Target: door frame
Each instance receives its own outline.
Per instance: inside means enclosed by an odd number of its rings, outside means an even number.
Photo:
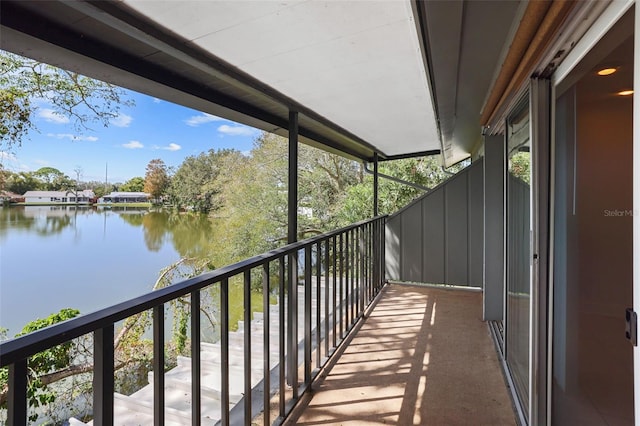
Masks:
[[[531,275],[530,328],[529,425],[545,424],[548,416],[549,390],[547,383],[548,379],[549,325],[548,321],[549,291],[549,275],[551,235],[550,229],[551,171],[551,136],[554,130],[553,116],[554,116],[553,88],[550,79],[531,78],[530,83],[530,121],[532,154],[531,159],[532,181],[531,190]]]

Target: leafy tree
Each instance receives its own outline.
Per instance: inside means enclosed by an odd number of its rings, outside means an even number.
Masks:
[[[20,145],[22,140],[27,134],[30,129],[35,127],[31,120],[32,110],[31,103],[27,95],[16,88],[0,89],[0,109],[2,118],[0,121],[0,145],[4,148],[10,149],[12,145],[16,143]]]
[[[301,227],[300,231],[306,236],[331,230],[343,224],[337,214],[344,202],[347,194],[346,190],[352,186],[361,183],[364,177],[362,165],[352,160],[311,147],[301,144],[299,151],[299,206],[311,208],[311,216],[303,215],[299,220]]]
[[[32,173],[28,172],[24,172],[14,173],[8,172],[8,176],[5,183],[5,189],[9,191],[13,192],[17,194],[23,194],[28,191],[37,190],[43,189],[42,185],[42,181],[36,178]]]
[[[285,140],[273,134],[263,133],[255,142],[249,158],[226,173],[229,179],[223,191],[224,208],[219,215],[225,222],[224,228],[233,231],[224,236],[221,244],[228,248],[223,264],[230,263],[257,254],[286,243],[287,227],[287,144]]]
[[[43,184],[42,185],[43,190],[57,190],[70,188],[76,185],[71,181],[69,177],[59,170],[55,168],[51,167],[43,167],[33,172],[33,176],[41,180]]]
[[[512,175],[521,179],[524,183],[530,184],[531,174],[530,169],[531,157],[529,152],[518,152],[509,157],[509,171]]]
[[[379,172],[391,176],[429,188],[433,188],[445,180],[449,178],[449,174],[442,170],[439,156],[426,157],[405,159],[379,163]],[[373,176],[367,175],[362,183],[347,188],[345,200],[341,205],[338,215],[342,223],[353,223],[372,216],[373,210]],[[423,195],[425,191],[380,177],[379,182],[379,214],[391,214],[402,208],[419,196]],[[449,169],[451,173],[457,172],[468,164],[464,163]]]
[[[14,146],[19,146],[30,130],[38,130],[33,116],[43,102],[47,107],[48,113],[69,121],[74,125],[77,131],[88,130],[91,123],[97,123],[107,127],[110,121],[118,116],[121,106],[133,106],[133,101],[125,98],[124,91],[116,86],[7,52],[0,51],[0,149],[9,150]]]
[[[170,184],[169,170],[163,160],[159,159],[153,159],[147,164],[144,185],[144,192],[149,193],[154,199],[159,200],[162,195],[164,195]]]
[[[226,260],[217,263],[224,264],[239,260],[273,248],[286,243],[287,229],[288,142],[275,134],[264,133],[254,141],[254,146],[246,160],[225,167],[226,181],[220,198],[224,205],[218,215],[225,223],[224,227],[227,231],[218,245],[228,247]],[[298,237],[302,239],[335,228],[337,212],[345,196],[345,189],[361,181],[362,173],[360,166],[352,161],[300,144],[299,151],[299,206],[307,209],[308,214],[303,211],[298,216]]]
[[[225,149],[220,151],[210,150],[206,153],[202,153],[197,156],[190,156],[185,159],[172,178],[171,184],[168,193],[172,201],[178,208],[191,209],[197,212],[207,213],[219,209],[222,203],[219,195],[222,191],[226,177],[229,173],[229,167],[233,167],[246,160],[239,151]]]
[[[119,190],[125,192],[140,192],[144,191],[145,179],[141,177],[133,177],[120,186]]]
[[[114,185],[110,184],[105,184],[105,182],[95,181],[90,181],[86,182],[81,182],[78,189],[85,189],[92,190],[97,198],[99,198],[115,190]]]
[[[31,407],[37,407],[46,405],[55,401],[56,395],[47,386],[50,382],[51,374],[69,366],[72,359],[72,354],[76,342],[71,341],[43,351],[31,357],[28,361],[28,368],[29,372],[27,394],[28,402]],[[77,316],[80,312],[74,309],[66,308],[44,319],[37,319],[28,323],[16,337],[21,336]],[[0,369],[0,407],[6,408],[6,401],[8,390],[8,369]],[[30,422],[37,421],[38,414],[30,416]]]
[[[11,175],[12,173],[4,168],[2,164],[0,162],[0,191],[2,191],[6,189],[6,183],[8,179]]]

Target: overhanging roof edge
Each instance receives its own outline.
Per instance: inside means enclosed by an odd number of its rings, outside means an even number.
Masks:
[[[68,58],[81,56],[121,71],[144,80],[168,87],[238,113],[253,122],[258,121],[266,123],[261,129],[268,131],[279,127],[288,128],[287,118],[264,109],[259,105],[244,101],[206,86],[197,80],[177,74],[170,69],[134,56],[119,46],[110,45],[99,38],[99,34],[84,34],[74,29],[72,22],[61,24],[12,0],[3,0],[0,4],[2,13],[1,26],[42,42],[41,46],[50,45],[71,53]],[[270,101],[274,106],[298,112],[327,131],[339,136],[323,135],[309,128],[300,127],[301,135],[333,150],[337,150],[349,156],[364,160],[372,159],[375,151],[385,158],[384,152],[312,110],[298,103],[279,92],[212,55],[200,51],[190,44],[180,45],[175,38],[172,44],[166,44],[166,40],[156,40],[163,43],[183,61],[187,56],[206,67],[218,78],[223,75],[234,81],[236,87]],[[92,10],[92,15],[99,16],[102,22],[117,19],[112,13],[117,9],[118,15],[129,16],[117,2],[52,1],[43,3],[57,8],[73,5],[74,9],[88,16],[85,9]],[[124,33],[108,24],[110,29],[119,34]],[[11,45],[4,40],[2,47]],[[131,25],[123,20],[121,25]],[[243,122],[233,116],[232,120]],[[25,44],[26,37],[20,41]]]
[[[306,133],[308,138],[361,159],[370,159],[376,151],[382,156],[387,156],[383,151],[319,114],[240,70],[214,55],[203,51],[187,41],[181,39],[166,29],[162,29],[142,15],[120,2],[111,0],[105,1],[90,1],[61,2],[68,6],[100,22],[117,31],[155,48],[197,68],[206,70],[227,83],[288,109],[299,113],[351,142],[335,140],[329,136],[323,136],[313,131],[301,128],[301,133]],[[238,100],[233,100],[222,106],[229,107],[239,112],[267,122],[275,126],[282,127],[284,117],[274,120],[274,116],[263,111],[258,115],[255,107],[247,104],[240,106]],[[348,147],[352,144],[359,146],[369,153],[364,155],[359,150]],[[101,62],[109,63],[95,53],[93,58]],[[84,55],[88,52],[75,51]],[[10,0],[1,3],[14,3]],[[171,82],[164,82],[169,87]],[[142,77],[137,71],[133,73]],[[71,31],[68,27],[64,30]],[[230,103],[235,105],[230,107]]]
[[[440,125],[440,119],[437,100],[437,94],[435,90],[435,84],[432,73],[432,62],[430,58],[428,34],[426,24],[426,12],[424,2],[419,0],[411,0],[411,8],[414,16],[414,20],[423,62],[429,87],[434,115],[436,123],[436,127],[441,148],[439,153],[444,153],[445,151]],[[443,164],[446,161],[443,154],[442,158]]]

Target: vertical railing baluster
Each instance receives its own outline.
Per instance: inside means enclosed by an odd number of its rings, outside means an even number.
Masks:
[[[201,407],[202,403],[201,386],[201,320],[200,314],[201,298],[200,291],[198,290],[191,293],[191,307],[190,311],[191,317],[191,373],[192,407],[192,425],[197,426],[201,425]]]
[[[279,293],[279,319],[278,323],[279,331],[279,410],[279,416],[283,419],[285,416],[285,391],[286,387],[285,366],[285,329],[285,306],[286,302],[285,295],[285,258],[281,257],[279,260],[279,285],[278,289]]]
[[[251,270],[246,270],[244,273],[244,296],[243,300],[244,308],[244,422],[245,426],[251,426],[252,415],[251,380],[252,376],[251,367],[251,357],[252,353],[251,344],[251,318],[252,314],[251,309]]]
[[[160,304],[153,308],[153,391],[153,410],[154,426],[163,426],[165,422],[165,386],[164,367],[165,363],[164,344],[165,337],[164,328],[164,305]]]
[[[364,304],[366,307],[370,299],[369,289],[370,289],[369,283],[370,277],[369,269],[370,267],[370,258],[369,254],[370,250],[370,242],[369,238],[370,224],[366,224],[363,229],[364,259],[363,265],[364,271],[364,298],[363,296]]]
[[[359,295],[358,291],[359,269],[359,246],[358,229],[357,227],[352,230],[353,243],[352,264],[353,273],[352,278],[353,285],[352,286],[352,304],[351,325],[355,324],[358,313],[358,301]]]
[[[360,259],[361,261],[360,254],[361,247],[360,244],[360,227],[356,227],[354,230],[354,243],[355,247],[353,257],[354,255],[354,266],[355,270],[354,277],[354,292],[353,296],[354,314],[352,317],[352,322],[355,324],[359,315],[360,298],[360,294],[361,290],[359,285],[361,280]]]
[[[358,250],[356,253],[358,260],[356,264],[357,273],[356,284],[356,315],[359,319],[362,313],[362,297],[364,294],[364,288],[362,284],[362,280],[364,276],[364,273],[362,269],[363,252],[364,248],[362,244],[362,226],[359,226],[356,230],[356,235],[358,239]]]
[[[381,237],[380,239],[382,223],[379,219],[376,223],[376,245],[378,249],[377,251],[376,258],[375,263],[376,261],[376,295],[379,291],[384,278],[382,274],[381,262],[382,260],[382,254],[385,249],[382,243]]]
[[[311,375],[311,347],[312,343],[311,330],[311,293],[311,270],[312,260],[311,245],[306,245],[304,253],[305,257],[304,276],[304,382],[306,386],[310,383]]]
[[[375,237],[376,222],[371,224],[370,243],[370,270],[371,274],[370,287],[371,289],[370,300],[374,299],[375,293],[375,284],[376,280],[375,265],[375,246],[376,242]]]
[[[350,316],[349,329],[351,329],[355,321],[355,313],[356,299],[357,295],[356,292],[357,266],[357,244],[356,229],[350,229],[350,242],[351,246],[350,255],[350,272],[351,270],[350,279]]]
[[[288,382],[292,389],[292,398],[297,401],[298,395],[298,303],[297,291],[298,281],[298,253],[297,251],[289,255],[288,262],[288,274],[287,299],[288,303],[287,310],[287,338]]]
[[[378,278],[379,275],[378,272],[378,265],[379,241],[377,237],[378,221],[377,219],[373,224],[373,236],[372,240],[373,258],[372,263],[373,261],[373,292],[374,296],[377,292]]]
[[[267,425],[271,423],[270,418],[270,398],[271,394],[270,371],[270,293],[269,261],[263,264],[263,362],[264,360],[263,367],[264,374],[263,383],[263,410],[263,424]]]
[[[362,261],[361,267],[362,273],[361,284],[362,288],[361,305],[361,310],[364,314],[364,307],[366,304],[368,298],[367,273],[368,250],[367,239],[367,226],[368,225],[364,224],[361,230],[361,253]]]
[[[7,396],[8,420],[7,425],[23,426],[27,424],[27,417],[28,413],[27,402],[27,384],[28,378],[27,359],[21,359],[8,366],[8,392]]]
[[[380,240],[382,249],[381,252],[381,260],[380,267],[381,271],[380,284],[380,288],[386,280],[386,255],[385,238],[386,230],[385,219],[381,219],[381,225]]]
[[[353,315],[354,284],[354,278],[356,269],[354,263],[354,257],[356,242],[354,236],[354,229],[350,229],[348,232],[348,236],[350,245],[348,254],[349,258],[348,265],[349,263],[349,270],[348,289],[349,293],[348,302],[348,309],[349,307],[347,327],[349,331],[350,330],[354,320]]]
[[[332,239],[332,294],[333,307],[332,316],[332,346],[334,349],[337,345],[336,326],[338,312],[337,297],[338,256],[337,245],[337,241],[338,237],[334,236]]]
[[[367,306],[367,305],[371,299],[371,292],[370,294],[371,286],[371,233],[371,224],[366,224],[364,231],[364,245],[365,249],[364,254],[365,258],[364,267],[364,277],[365,299],[364,305]]]
[[[220,348],[221,352],[221,424],[224,426],[229,426],[229,395],[230,391],[229,386],[229,284],[228,279],[223,279],[220,283],[220,334],[221,344]]]
[[[114,326],[111,324],[100,329],[94,330],[94,352],[93,403],[94,426],[108,426],[113,425],[114,420],[113,411],[114,377]]]
[[[365,303],[366,289],[366,272],[367,248],[365,240],[366,236],[366,225],[360,226],[359,232],[360,250],[359,248],[360,262],[360,276],[359,285],[360,289],[359,294],[359,314],[363,314],[364,310]]]
[[[321,300],[322,302],[321,293],[321,270],[322,260],[321,247],[321,243],[319,240],[316,245],[316,337],[317,337],[316,341],[317,345],[316,350],[316,367],[320,369],[321,361]]]
[[[343,239],[345,234],[341,233],[339,236],[339,246],[338,244],[339,252],[339,300],[338,298],[339,304],[338,308],[339,336],[341,340],[344,336],[343,321],[343,313],[344,303],[343,299],[344,291],[344,261],[345,263]]]
[[[351,265],[350,252],[350,230],[345,233],[345,264],[346,262],[345,271],[345,334],[348,333],[349,328],[350,308],[350,288],[349,284],[350,280],[350,269]]]
[[[329,269],[330,253],[330,239],[325,239],[324,262],[324,312],[325,316],[324,321],[324,336],[325,356],[328,357],[329,355],[329,299],[330,286],[329,282],[330,273]]]
[[[355,322],[356,316],[355,312],[357,307],[357,287],[356,289],[358,275],[357,256],[358,245],[357,232],[357,227],[351,230],[352,245],[351,258],[351,267],[352,271],[351,278],[351,316],[350,329]]]
[[[374,271],[374,244],[373,234],[374,230],[375,222],[369,224],[368,240],[369,254],[369,260],[368,264],[369,272],[369,279],[368,283],[369,289],[368,301],[370,302],[373,298]]]

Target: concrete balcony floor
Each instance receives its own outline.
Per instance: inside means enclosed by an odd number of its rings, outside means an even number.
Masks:
[[[307,396],[303,399],[286,424],[307,425],[357,425],[371,424],[422,425],[515,425],[516,421],[495,348],[486,323],[482,321],[482,296],[480,292],[393,284],[386,288],[368,317],[323,372]]]

